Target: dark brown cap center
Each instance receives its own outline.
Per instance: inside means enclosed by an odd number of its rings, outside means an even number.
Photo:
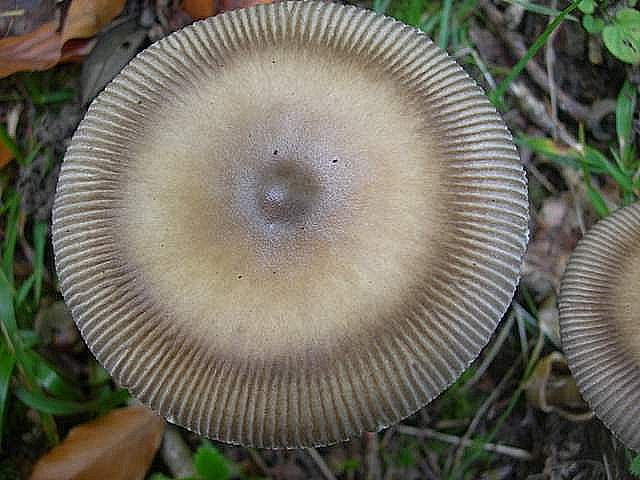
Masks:
[[[295,224],[304,220],[310,212],[317,201],[320,185],[318,179],[299,164],[292,163],[290,164],[280,164],[269,170],[261,181],[257,192],[259,208],[268,224],[281,223]]]

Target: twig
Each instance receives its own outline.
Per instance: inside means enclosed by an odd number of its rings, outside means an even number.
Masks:
[[[26,12],[25,9],[13,9],[15,10],[10,10],[0,11],[0,17],[13,17],[24,16]]]
[[[608,459],[608,458],[605,452],[602,455],[604,471],[605,471],[607,480],[611,480],[614,478],[611,471]]]
[[[474,445],[475,442],[469,439],[465,439],[452,435],[440,432],[427,428],[418,428],[402,425],[398,425],[396,431],[399,433],[420,438],[427,438],[440,441],[454,445],[463,446],[468,447]],[[529,461],[533,459],[533,455],[526,450],[515,447],[492,443],[484,443],[482,446],[484,450],[524,461]]]
[[[307,451],[312,459],[316,464],[318,468],[326,480],[337,480],[333,473],[326,463],[322,457],[315,448],[308,448]]]
[[[486,413],[502,393],[506,386],[511,380],[515,373],[517,367],[517,363],[514,363],[509,369],[480,407],[475,414],[462,439],[465,442],[460,444],[454,458],[453,467],[448,471],[456,471],[462,461],[462,457],[464,452],[464,448],[471,438]]]
[[[544,187],[548,190],[547,191],[553,195],[557,195],[559,194],[558,190],[538,168],[531,160],[531,154],[526,159],[522,154],[522,149],[521,151],[521,156],[528,173],[532,174],[540,183]]]
[[[376,433],[372,432],[367,432],[364,434],[365,454],[365,478],[368,480],[381,480],[381,471],[380,462],[378,454],[379,448],[378,437]]]
[[[558,126],[557,97],[556,85],[554,75],[555,52],[553,44],[558,30],[556,28],[550,35],[545,45],[545,56],[546,70],[548,82],[551,107],[551,116],[554,126]],[[553,0],[551,6],[552,8],[556,9],[557,5],[557,0]],[[557,139],[557,132],[553,131],[553,138]],[[549,22],[553,21],[550,17]]]
[[[196,475],[192,460],[192,452],[185,442],[177,428],[171,424],[167,424],[163,437],[161,449],[162,458],[172,475],[177,478],[184,477],[192,477]]]
[[[558,137],[566,144],[573,148],[577,147],[577,140],[565,129],[563,125],[555,124],[549,115],[541,101],[537,99],[534,93],[521,81],[514,81],[509,86],[509,93],[515,97],[518,102],[520,108],[537,126],[549,133],[557,131]]]

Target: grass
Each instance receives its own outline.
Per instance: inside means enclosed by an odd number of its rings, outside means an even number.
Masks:
[[[29,217],[22,209],[22,200],[15,185],[17,167],[30,165],[39,155],[48,155],[52,163],[61,161],[59,153],[49,145],[41,145],[28,128],[19,128],[17,138],[10,136],[5,125],[0,124],[0,142],[16,156],[12,174],[0,170],[0,393],[0,442],[7,448],[12,431],[9,420],[14,412],[23,415],[27,407],[37,413],[47,446],[56,445],[68,427],[64,417],[72,416],[70,423],[82,421],[126,402],[128,394],[112,385],[106,372],[92,359],[84,358],[87,378],[74,377],[41,352],[47,347],[36,328],[35,319],[47,303],[56,298],[56,284],[47,279],[51,258],[48,222]],[[487,372],[505,374],[504,359],[511,362],[513,379],[507,383],[498,398],[492,399],[491,387],[468,384],[475,374],[473,368],[428,408],[445,425],[439,428],[450,436],[462,438],[469,433],[470,446],[454,446],[437,439],[423,440],[404,435],[395,435],[393,444],[387,443],[379,452],[385,469],[414,469],[432,455],[435,465],[446,479],[478,478],[504,460],[485,450],[486,444],[503,441],[507,425],[521,421],[527,408],[523,396],[526,383],[543,354],[558,348],[545,336],[538,323],[539,300],[523,285],[512,307],[514,318],[496,358],[487,358]],[[548,163],[558,170],[569,169],[579,173],[590,207],[597,216],[604,217],[614,209],[640,199],[640,167],[634,134],[634,116],[637,109],[636,89],[628,79],[617,92],[615,115],[615,139],[609,142],[596,141],[582,125],[576,124],[578,145],[565,146],[553,138],[514,131],[519,148],[532,151],[540,165]],[[579,21],[573,14],[579,2],[575,0],[561,10],[523,0],[507,0],[511,4],[517,4],[531,15],[540,15],[545,26],[540,35],[533,39],[525,55],[509,68],[488,65],[473,44],[469,33],[472,21],[479,17],[478,0],[374,0],[372,6],[375,11],[388,14],[417,27],[432,37],[438,45],[452,54],[471,52],[460,56],[470,68],[478,68],[485,78],[501,77],[500,81],[488,86],[490,98],[504,113],[509,114],[508,89],[564,21]],[[25,102],[38,113],[76,99],[76,89],[68,87],[58,69],[43,73],[17,75],[13,81],[18,88],[0,96],[0,102]],[[239,474],[240,468],[209,443],[204,443],[193,458],[201,478],[226,478],[232,473]],[[357,455],[348,455],[334,465],[334,472],[346,479],[362,473],[366,462]],[[627,468],[640,476],[640,458],[628,454]],[[478,430],[468,429],[475,419]],[[169,478],[157,473],[154,479]],[[492,419],[486,425],[484,415]],[[25,248],[32,253],[27,259]],[[491,415],[482,409],[492,409]]]
[[[21,208],[20,194],[10,184],[1,189],[0,213],[2,217],[2,240],[0,248],[0,440],[6,442],[6,419],[14,401],[18,401],[38,412],[48,446],[56,445],[60,438],[55,416],[61,416],[104,412],[124,403],[128,396],[127,392],[104,383],[88,393],[75,379],[69,377],[37,350],[42,344],[34,325],[35,317],[41,309],[43,296],[46,288],[49,298],[55,290],[55,285],[45,286],[45,276],[49,236],[48,222],[27,217]],[[48,88],[57,81],[51,72],[26,76],[25,88],[32,103],[40,106],[70,100],[74,95],[69,89],[53,90]],[[19,141],[9,136],[4,126],[0,126],[0,142],[14,154],[16,163],[23,166],[28,166],[43,149],[32,138],[24,138]],[[16,273],[16,264],[28,260],[30,273],[26,276]],[[18,259],[19,241],[24,242],[31,253],[31,259],[25,259],[22,252]],[[31,234],[23,233],[28,225]],[[27,147],[28,153],[24,153],[23,145]]]
[[[513,82],[522,72],[528,63],[545,44],[551,35],[572,11],[577,9],[580,0],[574,0],[558,15],[554,19],[546,28],[541,35],[538,36],[526,53],[509,72],[497,88],[493,91],[489,95],[493,102],[500,108],[503,104],[505,95],[509,87]]]

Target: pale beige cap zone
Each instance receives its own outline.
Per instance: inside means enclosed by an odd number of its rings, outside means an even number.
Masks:
[[[630,448],[640,452],[640,202],[617,211],[597,224],[580,242],[571,257],[562,282],[559,302],[562,343],[572,372],[583,396],[600,419]]]
[[[415,412],[453,382],[483,348],[509,304],[517,282],[527,238],[528,206],[524,173],[507,128],[482,92],[461,68],[419,31],[360,8],[311,1],[280,3],[227,13],[190,26],[153,45],[131,62],[89,109],[73,140],[62,167],[53,217],[54,247],[62,292],[90,349],[121,385],[172,421],[211,438],[257,446],[288,447],[334,443],[366,430],[376,431]]]

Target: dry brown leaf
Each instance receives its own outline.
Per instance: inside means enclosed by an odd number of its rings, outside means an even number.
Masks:
[[[220,7],[222,11],[232,10],[242,8],[244,8],[260,4],[268,4],[273,2],[273,0],[220,0]]]
[[[32,473],[31,480],[93,480],[98,479],[121,480],[130,480],[143,479],[160,445],[165,425],[165,421],[144,406],[132,406],[115,410],[104,416],[72,429],[64,441],[39,460]]]
[[[0,143],[0,169],[1,169],[7,165],[13,158],[13,154],[4,144]]]
[[[74,57],[80,52],[85,52],[82,48],[76,48],[64,50],[65,44],[71,39],[83,39],[91,37],[101,28],[107,24],[121,12],[126,0],[73,0],[66,15],[63,28],[60,29],[57,20],[52,20],[26,34],[0,39],[0,78],[7,76],[19,71],[30,70],[44,70],[50,68],[60,62]]]
[[[62,34],[63,43],[71,39],[80,38],[88,38],[92,36],[100,29],[106,25],[122,11],[126,0],[73,0],[69,9]]]
[[[188,14],[194,19],[201,19],[206,18],[215,14],[216,13],[215,0],[183,0],[182,5],[183,10]]]
[[[593,413],[581,397],[576,383],[569,370],[566,358],[559,352],[555,351],[540,360],[536,366],[533,373],[525,385],[525,390],[527,401],[536,408],[548,413],[554,412],[574,422],[587,421],[593,417]]]

